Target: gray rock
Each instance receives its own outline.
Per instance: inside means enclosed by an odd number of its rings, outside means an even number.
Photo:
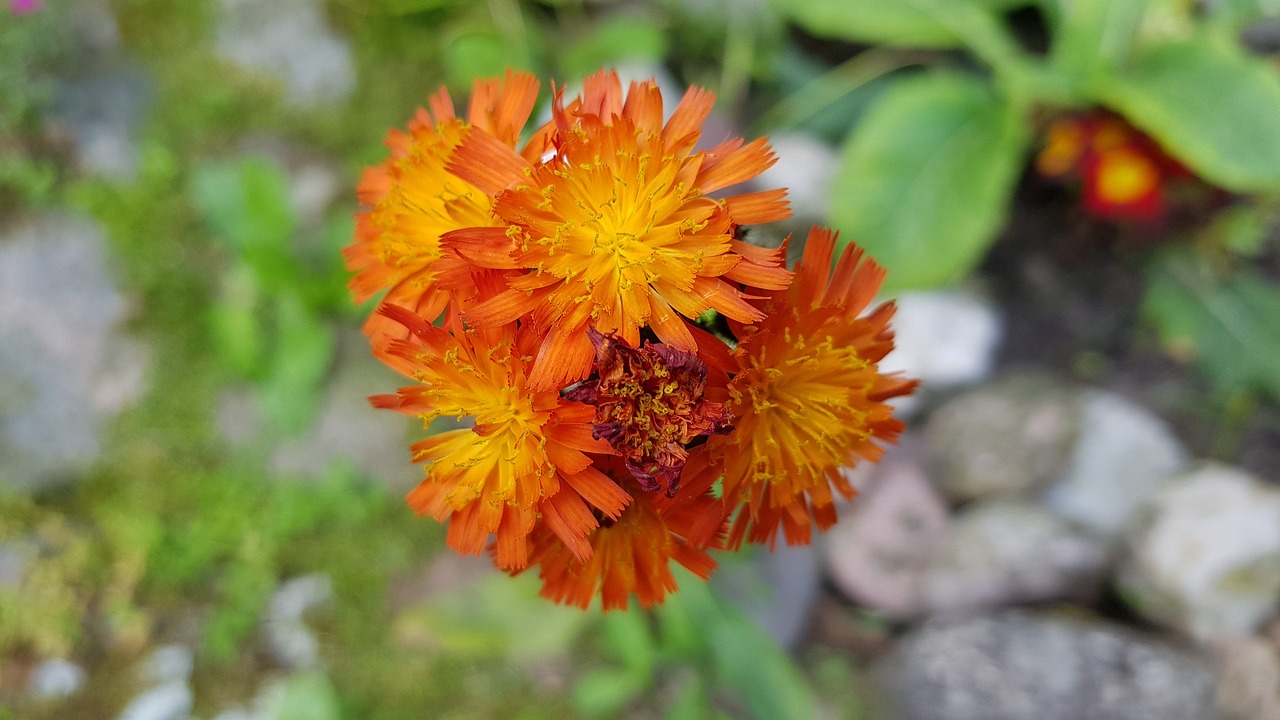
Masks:
[[[1222,720],[1280,720],[1280,649],[1273,643],[1259,637],[1249,637],[1227,642],[1217,649],[1215,659],[1218,670],[1217,699],[1218,717]]]
[[[950,499],[962,502],[990,496],[1016,496],[1039,489],[1062,472],[1079,432],[1081,412],[1079,394],[1048,377],[1029,375],[1018,375],[1003,378],[950,400],[932,414],[925,429],[930,476]]]
[[[891,450],[877,466],[864,465],[861,493],[850,506],[841,510],[842,520],[821,539],[827,568],[834,584],[849,598],[893,618],[904,620],[926,612],[925,573],[937,549],[946,540],[948,511],[945,503],[924,474],[908,440],[904,438],[904,447]]]
[[[884,678],[899,720],[1177,720],[1204,720],[1213,704],[1213,677],[1206,661],[1195,654],[1106,623],[1019,612],[1010,612],[961,620],[930,622],[907,637],[886,662]]]
[[[328,574],[319,573],[293,578],[283,583],[271,599],[263,630],[268,648],[277,661],[290,670],[300,670],[314,668],[319,663],[319,642],[304,621],[304,615],[309,611],[331,601],[333,596],[332,581]]]
[[[1218,464],[1207,464],[1168,481],[1139,513],[1134,529],[1125,544],[1117,583],[1124,597],[1145,617],[1205,640],[1250,634],[1280,605],[1280,492],[1241,470]]]
[[[918,393],[895,400],[895,407],[910,413],[924,396],[938,392],[983,382],[991,376],[995,362],[995,355],[1004,334],[1003,317],[990,299],[971,290],[951,290],[903,293],[895,298],[898,309],[893,321],[896,349],[880,362],[881,372],[901,372],[922,382]]]
[[[86,672],[78,664],[59,658],[42,661],[33,671],[29,681],[29,691],[32,697],[38,700],[66,698],[77,693],[83,688],[86,681]]]
[[[106,421],[135,400],[141,392],[146,358],[141,347],[118,334],[126,313],[126,302],[107,275],[103,233],[97,226],[79,217],[52,215],[22,223],[0,239],[0,483],[19,490],[32,490],[66,481],[90,464],[99,452],[99,432]]]
[[[1086,391],[1083,401],[1081,431],[1076,447],[1063,477],[1046,492],[1045,501],[1048,507],[1057,514],[1105,536],[1116,538],[1139,504],[1158,489],[1162,482],[1186,467],[1189,456],[1166,423],[1149,411],[1115,394],[1098,391]]]
[[[29,562],[28,552],[18,543],[8,542],[0,546],[0,590],[12,590],[17,588],[21,585],[26,574]]]
[[[805,632],[820,590],[820,576],[817,552],[813,546],[788,546],[782,543],[773,552],[759,552],[746,561],[734,562],[724,560],[712,578],[712,583],[721,590],[721,595],[730,599],[741,608],[782,647],[794,647]]]
[[[80,171],[120,180],[131,180],[136,176],[139,164],[137,140],[140,126],[153,93],[150,78],[140,66],[128,65],[119,68],[79,78],[60,81],[56,87],[53,114],[54,121],[65,128],[75,142],[74,163]]]
[[[753,187],[762,190],[778,188],[786,188],[793,213],[796,219],[806,226],[825,222],[829,208],[830,187],[836,171],[836,150],[811,135],[802,133],[784,133],[770,137],[770,143],[777,157],[777,162],[753,181]]]
[[[953,518],[949,531],[933,556],[925,574],[924,591],[930,610],[936,614],[958,613],[1029,602],[1092,599],[1100,586],[1107,562],[1107,554],[1102,541],[1083,533],[1041,507],[1025,502],[994,500],[969,506]]]
[[[331,104],[347,98],[355,88],[356,79],[351,50],[346,40],[334,32],[327,24],[323,3],[319,0],[275,0],[269,3],[258,0],[219,0],[220,14],[216,43],[218,52],[229,61],[249,71],[272,78],[284,85],[286,102],[295,106],[310,107]]]
[[[173,644],[162,646],[154,650],[143,662],[142,668],[144,677],[150,684],[158,685],[174,681],[185,681],[190,679],[194,665],[194,656],[191,649],[182,645]]]
[[[185,681],[172,681],[146,691],[132,700],[118,717],[118,720],[187,720],[193,706],[193,692]]]

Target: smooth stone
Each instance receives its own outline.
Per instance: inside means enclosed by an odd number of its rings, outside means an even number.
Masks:
[[[1207,662],[1197,654],[1105,622],[1016,611],[963,619],[931,621],[910,634],[880,668],[898,720],[1170,720],[1204,720],[1213,704],[1214,678]]]
[[[1044,497],[1046,505],[1058,515],[1109,538],[1116,539],[1139,505],[1173,475],[1185,469],[1189,460],[1188,454],[1165,422],[1149,411],[1116,394],[1090,389],[1084,393],[1080,436],[1063,477],[1047,490]]]
[[[55,658],[40,662],[33,671],[28,684],[30,694],[38,700],[67,698],[77,693],[84,687],[86,680],[86,672],[80,665],[61,658]]]
[[[187,720],[194,703],[193,691],[184,681],[172,681],[146,691],[132,700],[118,717],[118,720]]]
[[[758,190],[785,188],[795,218],[807,224],[822,224],[828,216],[830,187],[836,172],[837,151],[811,135],[803,133],[784,133],[768,138],[778,161],[752,181],[752,187]]]
[[[274,0],[268,3],[257,0],[219,0],[220,13],[216,42],[217,50],[225,59],[249,71],[272,78],[284,86],[286,103],[300,107],[315,107],[342,101],[352,94],[357,84],[354,63],[349,43],[330,28],[325,17],[324,3],[317,0]]]
[[[1022,603],[1068,600],[1086,601],[1095,597],[1101,585],[1107,564],[1106,548],[1100,540],[1084,533],[1037,505],[1022,501],[992,500],[968,506],[953,518],[945,540],[940,544],[925,573],[924,592],[930,610],[936,614],[955,614]]]
[[[282,584],[270,600],[263,630],[268,648],[275,659],[282,665],[292,670],[302,670],[316,667],[319,662],[319,642],[304,621],[304,615],[311,610],[331,602],[333,598],[332,580],[327,574],[317,573],[290,579]]]
[[[895,349],[879,363],[882,373],[899,372],[922,381],[918,393],[897,400],[894,406],[908,412],[913,411],[922,397],[986,381],[993,374],[996,353],[1004,336],[1004,319],[999,309],[989,298],[967,289],[905,292],[894,298],[898,308],[892,324],[895,335]]]
[[[98,457],[102,426],[141,395],[147,358],[143,347],[120,334],[128,312],[127,303],[106,270],[109,266],[102,228],[80,216],[47,214],[0,230],[0,490],[34,491],[68,483]]]
[[[925,588],[925,573],[947,535],[948,510],[945,502],[925,475],[909,439],[904,437],[903,447],[890,450],[877,466],[862,464],[856,472],[860,494],[850,505],[841,508],[841,519],[821,540],[826,567],[833,583],[848,598],[892,618],[907,619],[921,615],[928,610]]]
[[[1275,643],[1259,637],[1249,637],[1230,641],[1215,648],[1215,663],[1218,669],[1217,700],[1217,720],[1280,720],[1280,650]]]
[[[1239,469],[1210,462],[1168,481],[1139,512],[1133,531],[1126,539],[1117,580],[1120,593],[1142,616],[1204,641],[1251,634],[1268,616],[1280,608],[1280,491]]]
[[[136,177],[140,161],[137,140],[140,126],[153,93],[151,77],[139,66],[126,65],[118,69],[77,78],[60,80],[55,88],[52,115],[54,121],[64,127],[75,143],[74,163],[78,170],[116,180],[129,181]]]
[[[952,399],[935,410],[924,427],[929,475],[945,495],[955,502],[965,502],[992,496],[1019,496],[1038,490],[1060,475],[1075,446],[1080,427],[1081,405],[1079,394],[1050,377],[1037,375],[1014,375],[1001,378]]]

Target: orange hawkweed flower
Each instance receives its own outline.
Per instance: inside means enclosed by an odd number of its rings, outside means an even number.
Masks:
[[[361,302],[386,289],[385,303],[407,307],[431,321],[440,315],[454,293],[469,291],[470,266],[440,247],[440,236],[457,228],[499,224],[493,217],[491,197],[445,170],[447,158],[471,127],[479,128],[513,152],[535,103],[539,84],[531,74],[510,71],[503,80],[480,80],[474,87],[466,120],[456,116],[450,94],[443,88],[429,100],[431,112],[419,108],[406,133],[392,129],[385,141],[391,153],[389,160],[366,170],[358,187],[359,201],[371,209],[358,213],[355,241],[343,251],[349,269],[356,272],[349,285],[357,302]],[[375,312],[364,329],[374,343],[389,337],[404,337],[401,327]],[[524,156],[536,160],[546,148],[547,132],[539,132],[523,149]]]
[[[773,546],[780,526],[788,544],[809,544],[813,524],[823,531],[837,521],[832,487],[847,499],[855,493],[839,469],[862,459],[876,461],[884,451],[875,441],[893,442],[904,427],[885,400],[911,392],[916,382],[880,373],[876,364],[894,347],[888,323],[896,309],[892,303],[883,304],[860,318],[884,278],[884,269],[849,243],[832,273],[830,265],[836,237],[829,229],[812,229],[790,290],[773,293],[762,305],[767,318],[757,326],[742,328],[736,353],[741,367],[729,385],[728,409],[734,416],[735,431],[711,438],[710,444],[724,464],[724,493],[728,502],[745,501],[730,530],[729,545],[737,548],[744,538]]]
[[[691,442],[714,433],[727,433],[731,428],[724,405],[706,396],[708,367],[697,355],[659,344],[648,343],[637,349],[628,346],[615,336],[602,334],[590,327],[588,333],[597,353],[596,374],[589,380],[569,390],[564,397],[596,406],[596,417],[593,435],[606,440],[623,458],[627,468],[645,492],[664,491],[668,497],[676,495]],[[723,397],[724,387],[715,389]]]
[[[479,554],[494,534],[496,562],[503,569],[522,568],[528,560],[526,539],[536,526],[550,532],[575,556],[585,559],[591,549],[584,537],[599,525],[599,518],[617,520],[630,499],[618,485],[595,468],[589,454],[613,453],[608,444],[592,437],[594,407],[562,399],[556,391],[529,391],[526,380],[530,336],[510,326],[488,331],[438,328],[406,309],[385,305],[381,312],[413,335],[409,341],[391,340],[374,350],[418,383],[394,394],[370,397],[372,405],[418,415],[426,423],[439,416],[474,417],[474,427],[438,433],[411,446],[415,462],[425,462],[425,480],[406,497],[416,512],[449,521],[447,544],[462,554]]]
[[[477,227],[449,233],[445,241],[463,257],[483,267],[524,271],[508,277],[509,290],[466,311],[465,318],[479,326],[496,326],[528,316],[544,338],[535,356],[529,383],[539,389],[561,387],[588,376],[595,351],[585,331],[590,324],[637,347],[642,327],[649,326],[663,343],[693,353],[698,345],[684,318],[695,318],[711,308],[744,324],[763,318],[737,284],[770,290],[785,288],[790,278],[779,253],[742,243],[733,236],[738,224],[770,222],[790,216],[784,189],[713,198],[709,194],[756,177],[775,161],[764,139],[747,144],[736,138],[707,151],[695,151],[702,123],[710,112],[715,97],[699,88],[690,89],[664,126],[662,97],[655,82],[632,83],[625,97],[616,73],[599,73],[586,80],[582,96],[565,106],[559,93],[553,107],[553,149],[535,163],[487,133],[471,130],[454,153],[447,167],[456,175],[495,197],[493,210],[503,227]]]
[[[633,500],[616,520],[606,520],[586,537],[593,550],[585,560],[564,543],[560,537],[538,525],[530,536],[530,566],[537,565],[543,585],[541,595],[560,603],[586,608],[598,593],[604,610],[625,609],[632,594],[644,608],[660,603],[678,587],[670,566],[674,560],[705,580],[717,565],[705,549],[722,541],[724,529],[724,504],[710,491],[717,474],[708,464],[704,446],[690,457],[685,469],[686,485],[675,498],[642,491],[620,460],[610,457],[603,462],[603,470],[631,492]]]

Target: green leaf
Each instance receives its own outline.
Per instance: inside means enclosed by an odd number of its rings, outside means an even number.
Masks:
[[[338,695],[332,683],[324,673],[319,671],[311,671],[295,675],[284,681],[280,692],[264,716],[269,720],[342,720]]]
[[[1239,270],[1225,278],[1218,278],[1212,268],[1189,251],[1170,252],[1148,270],[1148,287],[1143,302],[1143,312],[1152,321],[1166,350],[1177,359],[1193,362],[1207,377],[1216,390],[1226,396],[1248,393],[1263,393],[1280,400],[1280,322],[1280,289],[1250,271]]]
[[[1280,79],[1271,65],[1227,45],[1204,42],[1166,42],[1147,48],[1130,66],[1101,86],[1101,99],[1155,138],[1169,151],[1206,179],[1232,190],[1249,191],[1280,188]]]
[[[627,612],[610,613],[604,616],[604,636],[609,646],[621,659],[625,668],[638,676],[647,678],[652,672],[657,660],[657,649],[653,630],[649,624],[647,614],[633,609]]]
[[[623,61],[648,60],[659,60],[665,55],[667,48],[667,39],[662,29],[650,18],[631,16],[620,16],[605,20],[595,25],[589,35],[560,53],[560,66],[566,77],[573,78],[585,77],[600,68],[617,64]]]
[[[831,221],[842,233],[843,242],[857,241],[890,270],[885,287],[896,289],[938,286],[960,278],[976,266],[999,230],[1005,207],[1022,162],[1026,139],[1022,119],[977,78],[949,73],[931,73],[900,82],[871,109],[844,147],[833,189]]]
[[[290,240],[296,224],[289,200],[288,180],[282,169],[266,158],[250,157],[242,159],[205,164],[197,167],[191,186],[192,200],[217,239],[251,265],[262,284],[272,288],[288,285],[296,272],[296,267],[290,255]]]
[[[321,397],[319,387],[327,373],[335,350],[335,340],[332,328],[322,319],[309,313],[300,300],[290,292],[277,295],[276,312],[277,336],[273,366],[262,392],[262,400],[265,413],[274,426],[287,434],[299,432],[311,421]]]
[[[209,319],[218,357],[229,370],[241,377],[251,379],[260,377],[264,371],[265,340],[257,304],[261,293],[255,274],[247,264],[238,262],[224,278],[218,301],[209,310]]]
[[[815,35],[865,43],[922,48],[949,48],[961,46],[961,42],[954,32],[927,11],[918,8],[909,0],[842,0],[835,2],[816,2],[812,0],[773,0],[773,5],[779,13]],[[948,0],[953,3],[967,0]]]
[[[740,609],[718,598],[707,585],[686,573],[681,573],[680,592],[668,599],[660,617],[665,618],[670,614],[684,615],[701,630],[703,642],[716,678],[759,719],[816,717],[816,709],[812,694],[803,676],[786,653]]]
[[[644,692],[648,685],[648,678],[622,669],[594,670],[575,681],[572,693],[574,705],[584,715],[590,717],[616,717],[629,704]]]
[[[1062,6],[1062,12],[1052,45],[1054,67],[1076,92],[1088,93],[1104,74],[1114,70],[1127,56],[1146,10],[1147,0],[1075,0]]]

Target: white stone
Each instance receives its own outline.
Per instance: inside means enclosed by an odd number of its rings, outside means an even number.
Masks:
[[[1097,593],[1107,562],[1105,547],[1099,540],[1083,533],[1038,505],[1013,501],[990,501],[969,506],[953,518],[948,532],[929,565],[925,576],[924,591],[931,613],[949,614],[1021,603],[1071,599],[1088,600]]]
[[[247,70],[273,78],[284,85],[286,102],[298,106],[311,107],[338,102],[348,97],[355,88],[356,79],[351,50],[347,41],[328,26],[324,13],[324,4],[318,0],[220,0],[220,19],[217,32],[217,49],[223,57]]]
[[[109,277],[104,235],[98,226],[76,216],[52,215],[23,222],[0,239],[0,477],[21,488],[43,487],[63,481],[92,462],[99,453],[99,431],[105,422],[140,397],[146,361],[144,348],[119,334],[127,313],[126,302]]]
[[[786,188],[794,217],[806,222],[823,223],[828,218],[830,187],[836,172],[837,152],[832,147],[808,134],[800,133],[783,133],[769,138],[778,161],[753,181],[753,187],[760,189]]]
[[[86,680],[86,673],[82,667],[64,659],[56,658],[43,661],[34,670],[29,681],[30,694],[37,699],[52,699],[69,697],[82,689]]]
[[[182,645],[173,644],[162,646],[152,651],[143,664],[143,671],[146,680],[152,684],[158,685],[172,681],[185,681],[190,679],[194,665],[194,656],[191,649]]]
[[[898,308],[892,324],[895,334],[895,349],[878,364],[882,373],[899,372],[921,381],[921,390],[912,395],[896,399],[893,404],[903,412],[913,412],[924,395],[979,383],[990,377],[995,366],[995,357],[1004,333],[1003,318],[993,302],[979,294],[965,290],[942,290],[904,293],[894,298]]]
[[[1249,634],[1280,605],[1280,491],[1233,467],[1210,463],[1167,482],[1140,513],[1137,526],[1127,541],[1118,580],[1122,593],[1141,614],[1154,621],[1175,627],[1203,641]]]
[[[130,702],[118,717],[118,720],[186,720],[192,708],[194,699],[192,691],[185,681],[173,681],[146,691]]]
[[[304,615],[310,610],[330,602],[333,596],[332,581],[328,574],[317,573],[293,578],[283,583],[273,596],[269,604],[264,630],[268,647],[278,662],[291,669],[297,670],[313,668],[319,663],[319,643],[304,621]]]
[[[1164,481],[1187,466],[1188,455],[1166,423],[1149,411],[1116,394],[1092,390],[1085,393],[1082,407],[1081,430],[1076,447],[1062,478],[1046,492],[1045,501],[1048,507],[1057,514],[1105,536],[1116,537],[1139,504],[1157,490]]]

